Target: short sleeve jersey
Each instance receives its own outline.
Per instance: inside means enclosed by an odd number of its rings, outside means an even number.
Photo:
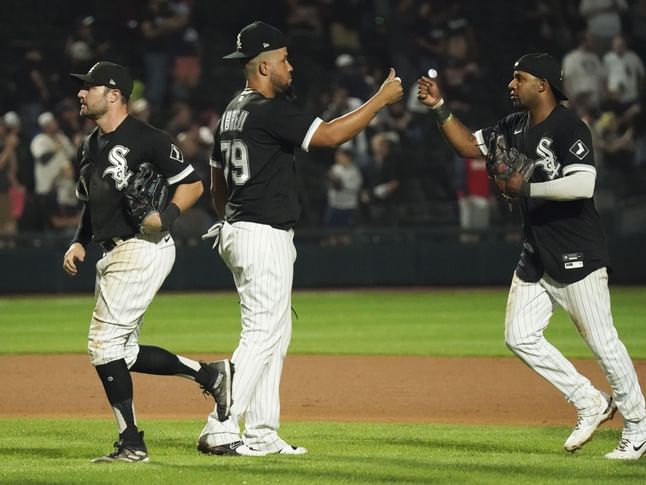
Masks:
[[[225,209],[225,219],[230,222],[244,221],[265,224],[281,229],[291,229],[298,221],[300,210],[296,187],[296,170],[294,154],[296,147],[308,152],[311,139],[322,120],[310,114],[301,111],[292,103],[283,97],[267,98],[256,90],[246,89],[231,101],[224,112],[215,133],[215,144],[210,162],[212,167],[223,169],[228,189],[228,198]]]
[[[77,196],[86,203],[85,211],[89,210],[93,239],[99,242],[115,237],[130,235],[138,231],[127,214],[125,198],[123,191],[141,163],[150,162],[166,177],[167,183],[171,186],[181,183],[192,183],[200,180],[190,163],[185,161],[182,153],[166,133],[132,117],[128,116],[112,133],[101,136],[97,128],[89,134],[79,148],[79,180],[77,184]]]
[[[592,198],[567,201],[557,201],[538,198],[520,198],[520,205],[523,224],[524,244],[517,270],[518,277],[526,281],[538,281],[546,271],[556,281],[564,283],[579,281],[593,271],[609,264],[606,240],[600,218]],[[495,130],[503,134],[509,147],[514,147],[537,162],[530,182],[544,182],[563,177],[578,171],[596,172],[590,130],[573,112],[559,104],[544,121],[530,127],[528,111],[514,113],[499,121],[495,127],[486,128],[474,133],[483,153],[487,153],[486,142]]]

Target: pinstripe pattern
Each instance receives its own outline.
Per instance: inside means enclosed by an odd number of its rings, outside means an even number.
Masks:
[[[505,336],[508,347],[535,371],[555,386],[572,403],[580,410],[592,407],[600,392],[552,345],[542,335],[557,304],[568,313],[584,340],[591,350],[610,383],[617,406],[626,420],[637,421],[646,418],[646,407],[634,366],[624,345],[620,340],[612,319],[607,272],[605,266],[589,274],[586,278],[571,284],[560,283],[546,275],[537,283],[524,282],[514,274],[507,304],[505,327]]]
[[[278,436],[280,410],[279,387],[283,364],[291,337],[291,292],[296,251],[293,242],[293,231],[285,231],[266,225],[248,222],[236,222],[232,224],[226,223],[221,228],[219,250],[221,256],[231,271],[240,297],[242,331],[239,344],[232,357],[235,368],[231,414],[226,422],[220,423],[215,412],[209,416],[207,424],[202,433],[210,435],[208,444],[221,445],[240,439],[240,421],[245,420],[244,440],[246,445],[259,450],[275,452],[287,446]]]
[[[175,259],[175,248],[173,238],[166,233],[147,235],[139,235],[134,238],[121,242],[111,251],[104,254],[96,266],[96,283],[95,290],[96,302],[91,321],[88,340],[88,349],[93,366],[101,365],[124,358],[129,368],[133,365],[139,352],[138,339],[145,311],[171,270]]]

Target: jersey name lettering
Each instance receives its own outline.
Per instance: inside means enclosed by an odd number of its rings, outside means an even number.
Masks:
[[[134,173],[128,169],[127,161],[125,157],[130,150],[126,147],[121,145],[117,145],[109,151],[108,159],[112,166],[105,169],[103,176],[110,175],[115,182],[116,188],[120,191],[124,189],[128,184],[129,180]]]
[[[226,111],[224,115],[223,120],[220,126],[220,133],[228,131],[242,131],[243,128],[249,113],[245,110],[237,109]]]
[[[558,175],[560,171],[560,164],[557,160],[554,152],[551,147],[553,140],[544,136],[539,142],[536,148],[536,152],[539,157],[535,164],[540,167],[547,176],[549,180],[555,179]]]

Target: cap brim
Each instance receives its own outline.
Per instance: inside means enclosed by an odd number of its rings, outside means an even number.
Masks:
[[[222,59],[248,59],[255,56],[252,56],[239,51],[234,51],[234,52],[222,57]]]
[[[70,73],[69,75],[74,78],[82,82],[90,84],[97,84],[91,77],[86,74],[80,74]]]

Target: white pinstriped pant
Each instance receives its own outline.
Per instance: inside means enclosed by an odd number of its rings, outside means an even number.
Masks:
[[[124,358],[129,369],[135,363],[139,350],[138,339],[145,312],[171,270],[175,260],[175,246],[171,235],[166,232],[139,236],[118,243],[116,247],[103,255],[96,265],[96,277],[95,290],[96,302],[91,321],[88,340],[88,349],[92,365],[97,366]]]
[[[646,417],[645,403],[634,366],[624,345],[619,338],[612,319],[607,271],[605,267],[593,272],[580,281],[570,284],[558,283],[546,274],[539,282],[533,283],[523,281],[514,273],[507,304],[505,327],[505,336],[508,347],[530,367],[556,387],[572,403],[579,409],[590,407],[599,393],[587,378],[581,375],[569,361],[552,345],[544,338],[543,333],[557,305],[561,306],[569,315],[608,379],[618,408],[627,421],[638,421]]]
[[[277,452],[287,445],[278,435],[280,420],[280,407],[279,388],[283,364],[291,337],[292,328],[291,311],[291,294],[296,250],[293,243],[293,231],[280,230],[267,225],[248,222],[236,222],[232,224],[224,223],[220,231],[219,253],[232,273],[240,299],[242,329],[239,344],[232,357],[235,368],[232,391],[232,405],[230,419],[220,424],[215,411],[209,417],[202,435],[209,435],[207,441],[213,446],[229,443],[240,439],[240,420],[245,420],[244,440],[245,444],[259,450]]]

